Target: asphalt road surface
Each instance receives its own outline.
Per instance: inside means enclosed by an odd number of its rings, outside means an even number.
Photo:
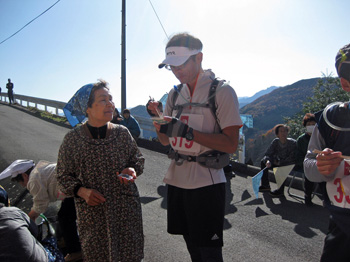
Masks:
[[[270,198],[268,194],[260,194],[259,199],[255,199],[251,184],[251,177],[237,172],[235,177],[227,175],[227,202],[226,209],[223,253],[225,261],[250,261],[254,262],[265,261],[291,262],[300,261],[304,262],[319,261],[328,224],[328,213],[322,206],[321,200],[316,196],[313,200],[315,204],[313,207],[306,207],[301,201],[291,197],[286,194],[286,198],[276,199]],[[168,156],[142,148],[140,148],[146,160],[144,173],[136,181],[140,192],[142,203],[145,240],[145,262],[184,261],[190,261],[185,244],[181,236],[169,235],[166,230],[166,187],[162,180],[169,164]],[[56,162],[59,147],[68,129],[48,122],[21,111],[12,106],[0,103],[0,172],[16,159],[27,158],[36,161],[43,159]],[[8,189],[11,197],[19,193],[21,189],[13,185]],[[26,210],[31,200],[27,198],[17,206]],[[292,189],[295,194],[303,195],[301,191]],[[7,179],[1,183],[9,186]],[[272,184],[273,189],[277,186]]]

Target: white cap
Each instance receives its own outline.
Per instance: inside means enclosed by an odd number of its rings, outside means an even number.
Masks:
[[[35,164],[33,160],[22,160],[20,159],[15,161],[9,166],[1,173],[0,174],[0,179],[2,179],[6,178],[10,176],[15,177],[19,174],[21,174],[25,172],[32,167],[36,165]]]
[[[175,66],[179,66],[183,64],[193,55],[195,55],[201,52],[201,50],[195,49],[189,49],[188,47],[178,46],[172,46],[167,48],[166,49],[166,59],[157,67],[161,68],[167,65]]]

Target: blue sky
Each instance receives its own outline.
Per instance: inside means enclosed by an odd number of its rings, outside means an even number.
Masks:
[[[230,0],[151,0],[154,7],[168,35],[180,32],[188,32],[200,38],[203,43],[203,68],[211,68],[218,77],[229,81],[239,97],[250,96],[263,89],[273,86],[285,86],[300,80],[316,77],[320,77],[322,73],[334,73],[334,57],[339,48],[350,42],[349,32],[350,18],[349,11],[350,3],[346,0]],[[82,86],[102,78],[108,81],[117,107],[121,106],[120,94],[121,56],[121,0],[61,0],[51,9],[29,25],[16,35],[0,45],[0,85],[4,93],[7,79],[11,78],[15,85],[14,93],[50,99],[66,102]],[[157,66],[164,58],[164,50],[167,38],[148,0],[127,0],[126,22],[126,58],[127,108],[141,104],[145,104],[150,96],[159,99],[179,81],[166,69],[159,70]],[[58,0],[0,0],[0,42],[14,33]]]

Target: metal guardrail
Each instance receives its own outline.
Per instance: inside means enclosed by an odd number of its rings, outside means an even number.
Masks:
[[[64,102],[53,100],[34,97],[26,96],[24,95],[14,94],[14,98],[16,102],[22,106],[30,107],[30,103],[34,104],[34,107],[40,110],[42,110],[40,107],[41,105],[47,113],[48,112],[52,113],[56,115],[59,115],[59,110],[62,110],[66,103]],[[133,115],[135,118],[139,123],[140,127],[142,130],[153,131],[155,132],[155,127],[154,129],[153,123],[151,119]],[[0,93],[0,101],[9,102],[7,93]],[[48,109],[51,108],[54,110],[53,112]]]
[[[53,112],[49,111],[47,107],[50,107],[54,109],[54,113],[54,114],[59,115],[59,110],[62,110],[66,103],[58,101],[33,97],[23,95],[15,94],[14,95],[15,102],[23,106],[23,102],[27,102],[25,106],[29,107],[31,102],[33,104],[35,108],[40,109],[38,106],[41,105],[43,106],[45,111],[48,112],[53,113]],[[1,93],[1,101],[8,102],[9,102],[8,96],[7,93]]]

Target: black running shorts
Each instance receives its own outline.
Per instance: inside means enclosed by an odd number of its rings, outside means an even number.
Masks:
[[[173,234],[188,235],[193,243],[199,247],[219,247],[223,246],[223,227],[225,211],[225,182],[196,189],[184,189],[169,185],[168,186],[167,206],[168,214],[168,233]]]

